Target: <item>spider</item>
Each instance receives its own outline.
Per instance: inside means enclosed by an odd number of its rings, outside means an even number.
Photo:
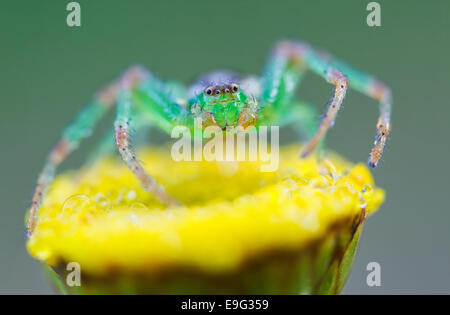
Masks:
[[[225,130],[229,127],[235,127],[245,130],[264,125],[282,125],[291,124],[306,134],[310,139],[302,149],[301,156],[305,157],[314,151],[334,122],[349,87],[378,100],[380,113],[376,129],[375,142],[368,161],[369,166],[375,167],[381,158],[386,141],[390,131],[391,95],[390,89],[372,76],[358,70],[328,54],[314,48],[307,43],[298,41],[282,41],[275,45],[266,67],[264,76],[260,80],[250,77],[241,79],[233,73],[227,71],[215,72],[202,77],[188,89],[173,88],[172,83],[161,81],[144,68],[140,66],[131,67],[119,78],[99,91],[93,99],[64,131],[61,138],[52,149],[37,182],[29,211],[26,234],[31,235],[36,224],[38,211],[44,194],[54,178],[57,167],[79,146],[81,140],[89,135],[94,127],[107,110],[116,105],[117,115],[114,125],[115,144],[123,160],[140,181],[144,189],[154,195],[159,201],[168,206],[180,205],[178,201],[167,193],[144,169],[130,147],[130,130],[132,117],[139,121],[144,120],[169,133],[174,126],[183,125],[192,129],[197,125],[203,129],[214,126]],[[315,121],[315,111],[311,105],[296,100],[294,96],[301,79],[308,69],[334,85],[333,93],[328,103],[328,107],[318,126]]]

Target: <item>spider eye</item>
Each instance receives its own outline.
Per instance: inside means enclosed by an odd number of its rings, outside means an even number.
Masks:
[[[207,95],[211,95],[212,93],[212,89],[210,88],[206,88],[208,89],[205,89],[204,93]]]
[[[232,84],[231,87],[233,91],[234,92],[238,92],[239,90],[239,86],[236,84]]]
[[[220,90],[218,88],[216,91],[215,89],[215,94],[218,95],[220,94]]]

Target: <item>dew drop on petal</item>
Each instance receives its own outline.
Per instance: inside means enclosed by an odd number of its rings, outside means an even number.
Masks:
[[[74,213],[78,212],[84,208],[86,208],[90,203],[90,199],[88,196],[81,194],[77,194],[79,195],[74,195],[70,197],[65,200],[63,205],[61,214],[68,213]]]
[[[135,199],[137,195],[135,191],[134,190],[130,190],[127,195],[127,199],[131,201]]]
[[[105,197],[102,193],[97,193],[99,194],[96,194],[94,198],[95,198],[96,203],[101,207],[105,209],[106,208],[111,208],[111,200]]]
[[[131,205],[130,209],[139,210],[144,210],[148,211],[149,210],[147,206],[142,203],[135,203]]]
[[[361,209],[365,209],[367,206],[367,202],[365,198],[361,196],[360,197],[359,199],[360,203],[360,207]]]
[[[370,193],[374,190],[373,189],[372,185],[368,184],[365,184],[362,188],[362,193]]]

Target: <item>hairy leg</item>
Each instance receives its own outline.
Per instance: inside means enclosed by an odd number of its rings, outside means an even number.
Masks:
[[[117,148],[115,144],[114,128],[107,130],[104,135],[97,144],[93,150],[88,156],[85,163],[84,162],[84,167],[88,168],[92,166],[100,158],[109,155],[116,152]],[[149,130],[150,126],[149,122],[141,115],[134,115],[132,119],[133,123],[133,127],[132,136],[137,135],[135,136],[141,137],[141,134],[147,135]]]
[[[178,204],[175,200],[164,192],[149,175],[147,175],[140,165],[129,147],[129,117],[128,113],[130,109],[128,99],[134,88],[144,79],[150,77],[148,73],[140,67],[132,67],[124,73],[120,79],[112,83],[97,93],[92,101],[80,112],[76,118],[65,130],[61,138],[52,149],[49,155],[37,182],[28,214],[27,227],[27,233],[29,237],[34,230],[38,217],[38,210],[41,205],[43,197],[48,187],[52,182],[56,172],[57,167],[64,161],[71,152],[78,148],[81,141],[92,133],[93,129],[99,121],[110,108],[117,103],[120,93],[120,101],[118,105],[118,114],[119,118],[116,123],[115,133],[116,145],[118,146],[122,156],[132,170],[136,173],[149,191],[155,192],[155,196],[160,199],[163,203],[170,204]],[[172,103],[168,104],[157,100],[152,104],[159,107],[158,111],[162,113],[160,117],[165,117],[165,125],[169,125],[172,117],[169,113],[177,113],[178,104]],[[162,90],[159,94],[150,96],[158,99],[158,95],[162,97]],[[120,128],[121,117],[124,120],[123,129]]]
[[[155,179],[146,172],[130,147],[130,138],[131,118],[133,114],[133,91],[136,84],[139,85],[147,80],[152,80],[149,74],[142,69],[136,69],[135,77],[123,77],[120,83],[120,89],[117,108],[117,116],[114,125],[114,132],[115,142],[123,160],[125,161],[130,169],[140,181],[146,191],[151,192],[159,201],[168,206],[181,205],[177,200],[165,192],[164,187],[158,184]],[[173,116],[177,116],[177,105],[174,103],[168,103],[170,97],[164,98],[164,90],[156,91],[151,99],[153,107],[157,105],[162,107],[155,111],[165,114],[164,123],[171,124]]]
[[[341,61],[335,59],[324,53],[315,50],[305,43],[285,41],[278,44],[269,63],[269,70],[266,75],[265,84],[262,97],[261,108],[279,107],[278,103],[283,103],[284,98],[292,92],[292,87],[296,82],[290,78],[302,75],[307,68],[335,86],[327,111],[322,120],[316,133],[303,149],[302,156],[305,156],[312,152],[332,125],[341,106],[349,86],[379,101],[380,105],[380,114],[377,126],[377,133],[375,143],[368,162],[370,166],[375,167],[381,158],[386,141],[390,131],[391,93],[387,87],[373,77],[347,65]]]
[[[95,95],[94,99],[80,112],[76,118],[64,131],[61,138],[52,149],[42,170],[38,178],[37,185],[34,192],[28,214],[27,229],[28,236],[32,235],[37,219],[38,210],[41,205],[43,197],[48,187],[51,183],[55,175],[57,167],[66,159],[68,155],[78,147],[82,139],[88,137],[97,123],[104,115],[115,103],[118,88],[117,84],[113,83]]]

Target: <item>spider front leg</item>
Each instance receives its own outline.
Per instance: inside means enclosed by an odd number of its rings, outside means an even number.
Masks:
[[[32,233],[38,219],[38,211],[42,203],[43,197],[48,187],[52,183],[57,168],[68,156],[72,152],[79,146],[82,140],[90,135],[93,129],[106,112],[114,105],[118,103],[118,119],[116,126],[122,121],[126,123],[122,131],[119,133],[120,127],[116,128],[116,142],[122,155],[133,171],[138,173],[141,180],[145,182],[145,187],[150,191],[155,192],[155,196],[167,205],[178,204],[175,200],[164,192],[150,176],[145,173],[134,155],[131,151],[128,144],[129,132],[129,114],[128,95],[133,92],[136,86],[144,80],[148,81],[150,76],[146,71],[139,67],[134,67],[126,71],[120,80],[114,82],[99,92],[89,104],[80,113],[76,118],[65,130],[61,138],[53,148],[49,155],[37,182],[28,214],[27,227],[27,232],[28,238]],[[161,107],[158,110],[165,115],[167,120],[166,125],[170,124],[171,117],[168,113],[177,113],[176,104],[166,104],[155,101],[153,105]],[[160,92],[160,97],[152,96],[161,101],[163,92]],[[120,93],[121,98],[118,102],[118,96]]]
[[[371,167],[376,167],[382,155],[386,141],[390,131],[391,93],[387,87],[372,76],[359,71],[343,62],[333,58],[326,54],[318,52],[305,43],[286,41],[278,44],[269,64],[269,78],[266,82],[263,95],[262,106],[272,106],[292,90],[292,85],[296,82],[290,77],[301,74],[308,69],[320,76],[335,86],[327,111],[322,120],[316,133],[303,149],[301,156],[305,157],[313,151],[323,138],[328,130],[332,126],[345,97],[348,87],[351,87],[379,101],[380,105],[380,115],[378,120],[376,140],[370,155],[368,163]]]
[[[121,88],[119,94],[117,109],[117,116],[114,125],[114,134],[115,142],[123,160],[127,163],[127,165],[140,181],[146,191],[151,192],[159,201],[168,206],[180,205],[180,202],[165,192],[165,188],[158,184],[155,179],[146,172],[130,147],[130,129],[132,112],[134,103],[133,98],[134,86],[139,90],[143,81],[153,80],[151,86],[159,85],[160,83],[150,77],[144,72],[139,74],[137,84],[125,76],[121,82]],[[150,97],[151,103],[150,108],[157,106],[156,112],[161,113],[163,120],[170,125],[174,123],[173,118],[177,116],[180,112],[179,106],[174,102],[166,103],[170,98],[163,90],[153,90],[159,97],[146,93]],[[152,116],[153,120],[157,120],[156,116]]]
[[[84,164],[84,168],[88,169],[94,165],[100,158],[113,154],[117,149],[115,143],[114,128],[109,129],[97,144],[93,151],[88,155]],[[133,134],[139,134],[143,133],[145,136],[148,132],[149,124],[144,117],[137,115],[132,116],[133,126]]]

